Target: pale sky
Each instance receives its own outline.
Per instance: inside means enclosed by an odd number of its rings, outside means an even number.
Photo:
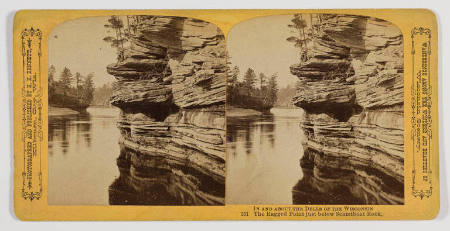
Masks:
[[[55,27],[50,34],[49,43],[49,66],[54,65],[56,69],[56,79],[59,79],[60,74],[65,66],[69,68],[73,75],[78,72],[85,76],[89,73],[94,72],[94,83],[96,87],[100,87],[105,83],[112,82],[116,79],[105,71],[108,64],[116,62],[116,49],[111,48],[110,44],[103,41],[103,38],[108,35],[104,26],[106,24],[108,17],[86,17],[65,22]]]
[[[258,76],[260,72],[269,76],[277,71],[279,77],[278,82],[281,88],[291,83],[295,83],[299,78],[290,74],[289,66],[299,61],[299,49],[295,48],[293,43],[286,41],[287,38],[293,35],[287,25],[290,24],[293,17],[292,15],[279,15],[277,16],[270,16],[257,18],[242,22],[234,26],[228,34],[227,46],[230,57],[231,67],[238,66],[240,70],[241,78],[248,68],[253,68]]]

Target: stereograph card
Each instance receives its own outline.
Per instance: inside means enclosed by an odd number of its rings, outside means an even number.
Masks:
[[[424,9],[343,10],[22,10],[15,14],[13,37],[14,87],[14,192],[15,214],[23,220],[347,220],[433,219],[439,211],[438,62],[438,34],[435,14]]]

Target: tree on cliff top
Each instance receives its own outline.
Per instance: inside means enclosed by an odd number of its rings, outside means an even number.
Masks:
[[[302,14],[294,14],[294,18],[291,20],[292,24],[289,24],[288,27],[293,29],[293,31],[290,31],[298,35],[287,38],[287,41],[295,43],[294,44],[294,46],[299,47],[301,50],[301,60],[306,62],[307,58],[307,48],[306,44],[308,39],[305,33],[305,29],[307,26],[306,20],[302,19]]]
[[[302,17],[302,14],[295,14],[293,19],[291,20],[292,24],[289,24],[288,27],[293,29],[293,31],[292,32],[296,34],[298,33],[298,35],[287,38],[287,41],[292,42],[294,42],[296,47],[304,47],[304,46],[306,43],[305,29],[307,26],[306,19],[305,21]]]
[[[115,33],[115,37],[111,36],[108,36],[102,39],[106,42],[111,43],[111,47],[116,48],[117,48],[118,56],[118,61],[120,61],[124,59],[123,51],[124,47],[124,43],[126,39],[122,31],[124,27],[123,21],[118,17],[120,16],[111,16],[108,20],[104,27],[113,29]]]

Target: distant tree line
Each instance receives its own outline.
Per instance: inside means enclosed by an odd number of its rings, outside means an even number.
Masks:
[[[69,68],[65,67],[62,71],[57,77],[55,66],[51,65],[48,72],[48,80],[49,104],[50,106],[65,107],[70,108],[76,110],[83,110],[89,106],[93,99],[94,88],[93,77],[94,77],[93,73],[89,73],[88,75],[84,76],[77,71],[74,75]]]
[[[297,81],[297,82],[289,84],[284,87],[280,88],[275,106],[275,107],[280,108],[297,108],[293,103],[292,99],[295,97],[296,93],[297,90],[302,83],[299,81]]]
[[[242,81],[237,80],[240,73],[240,69],[236,66],[231,70],[229,72],[227,90],[227,104],[233,106],[252,109],[260,111],[267,111],[274,106],[277,101],[278,86],[277,81],[277,73],[273,74],[269,77],[262,73],[257,76],[255,72],[251,67],[245,73]]]
[[[93,100],[91,103],[91,105],[100,106],[110,106],[110,98],[113,92],[113,88],[111,83],[107,83],[100,87],[97,87],[94,92]]]

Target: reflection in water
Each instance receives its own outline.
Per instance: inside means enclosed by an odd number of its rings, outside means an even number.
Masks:
[[[303,157],[301,160],[301,165],[303,173],[303,177],[294,187],[292,191],[293,203],[296,204],[310,204],[314,205],[323,204],[336,204],[340,205],[361,204],[365,204],[359,198],[354,197],[350,189],[351,187],[355,191],[354,182],[351,181],[352,171],[344,170],[339,171],[335,170],[333,173],[334,179],[330,179],[326,181],[317,178],[314,174],[314,161],[311,154],[312,150],[306,149]]]
[[[72,205],[95,204],[104,205],[108,204],[108,187],[118,174],[117,166],[115,163],[119,150],[118,140],[119,138],[119,132],[116,126],[118,114],[118,110],[114,108],[88,108],[86,114],[66,116],[50,116],[48,128],[49,154],[49,193],[48,200],[49,204],[68,205]]]
[[[363,166],[358,166],[355,168],[343,168],[335,169],[336,158],[326,156],[311,148],[306,148],[301,161],[301,166],[305,177],[297,183],[293,189],[293,200],[294,204],[331,204],[344,205],[357,204],[361,205],[366,204],[395,204],[403,198],[403,184],[401,184],[393,177],[377,169]],[[342,166],[346,166],[345,162],[341,161]]]
[[[227,203],[234,204],[292,204],[292,188],[302,177],[302,173],[299,162],[303,152],[301,142],[303,138],[303,134],[299,126],[302,114],[302,109],[272,109],[272,115],[257,116],[247,117],[227,118],[227,185],[226,189]]]
[[[85,144],[89,147],[91,144],[91,137],[90,131],[91,129],[90,114],[86,113],[84,114],[76,115],[58,116],[50,117],[49,126],[48,136],[49,144],[49,148],[52,147],[55,142],[57,143],[59,142],[62,149],[62,154],[67,154],[68,148],[69,148],[70,136],[74,134],[76,145],[80,145],[80,139],[84,139]],[[52,155],[53,151],[48,154]]]
[[[178,160],[149,155],[143,155],[119,145],[119,130],[116,125],[119,113],[116,108],[88,108],[88,114],[67,116],[49,116],[49,193],[48,202],[53,205],[106,205],[110,204],[119,205],[216,205],[224,203],[224,182],[219,183],[203,172],[196,166],[191,166],[183,160]]]
[[[224,185],[216,182],[208,176],[198,171],[193,166],[188,166],[183,162],[158,156],[143,155],[127,148],[122,148],[121,153],[117,161],[117,165],[120,171],[120,176],[113,182],[109,188],[109,203],[113,205],[214,205],[223,204],[224,193]]]

